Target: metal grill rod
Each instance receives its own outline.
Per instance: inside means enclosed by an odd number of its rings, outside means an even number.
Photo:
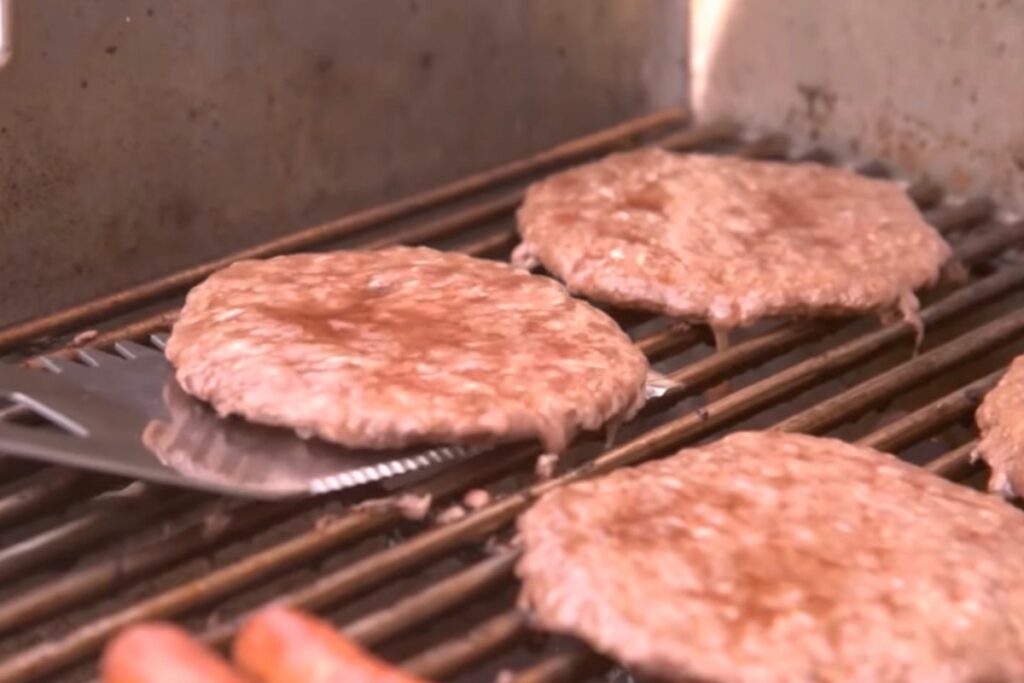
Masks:
[[[850,320],[841,320],[821,323],[805,323],[801,322],[782,325],[759,336],[731,346],[708,357],[687,365],[672,373],[672,379],[680,385],[681,390],[686,391],[702,388],[726,376],[737,372],[768,357],[778,355],[796,347],[806,341],[823,338],[835,331]]]
[[[873,406],[891,398],[897,389],[908,387],[935,376],[945,370],[995,347],[1024,333],[1024,309],[1005,315],[954,340],[915,358],[830,399],[789,418],[777,426],[778,430],[817,434],[821,433],[852,417],[858,416]]]
[[[946,426],[967,415],[978,405],[985,394],[993,388],[1005,371],[1001,369],[971,383],[873,432],[869,435],[859,440],[858,444],[884,451],[895,452],[932,435]]]
[[[515,673],[506,683],[553,683],[557,681],[579,680],[578,676],[596,673],[610,665],[608,661],[582,647],[578,647],[569,652],[549,656],[531,667]]]
[[[440,680],[482,659],[525,634],[527,630],[527,621],[522,613],[515,611],[501,613],[477,625],[469,632],[457,640],[449,641],[441,648],[432,648],[402,663],[401,668],[427,680]]]
[[[87,477],[76,471],[64,469],[44,468],[16,481],[12,491],[0,497],[0,528],[8,527],[23,520],[43,508],[58,501],[65,502],[73,499],[80,493],[95,492],[101,488],[99,478]]]
[[[67,556],[102,539],[151,522],[161,515],[177,510],[198,499],[188,494],[165,493],[162,498],[121,504],[118,512],[113,514],[108,510],[87,511],[80,516],[60,523],[19,542],[8,545],[0,549],[0,580],[7,580],[48,561]],[[130,507],[132,514],[125,514],[125,509]]]
[[[542,660],[532,667],[516,673],[507,683],[559,683],[573,679],[577,672],[592,669],[599,669],[601,665],[610,666],[598,654],[583,648],[571,652],[552,656]]]
[[[146,576],[203,551],[214,548],[232,538],[257,531],[302,510],[313,507],[313,501],[304,504],[260,505],[246,504],[224,512],[220,516],[223,522],[210,528],[204,518],[183,527],[171,535],[116,557],[72,572],[18,594],[0,603],[0,634],[24,627],[65,607],[95,597],[136,578]]]
[[[977,441],[971,441],[946,454],[928,463],[926,469],[938,475],[946,478],[959,480],[964,479],[978,471],[981,467],[980,463],[972,462],[971,455],[977,445]]]
[[[1024,240],[1024,220],[1007,224],[998,224],[980,233],[973,233],[960,244],[958,250],[966,262],[986,260],[1002,252],[1011,246]]]
[[[503,552],[473,565],[454,576],[436,583],[424,590],[401,601],[390,607],[365,616],[347,625],[344,630],[347,636],[366,646],[373,646],[431,618],[510,577],[518,552]],[[217,642],[227,642],[212,634],[210,639]]]
[[[929,222],[941,233],[948,238],[951,233],[961,231],[990,219],[995,211],[994,203],[988,197],[976,197],[957,205],[943,207],[941,216],[929,216]]]

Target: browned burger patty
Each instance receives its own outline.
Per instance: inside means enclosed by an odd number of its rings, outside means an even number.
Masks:
[[[647,361],[610,317],[572,297],[556,281],[520,272],[505,264],[422,248],[401,247],[378,251],[294,255],[232,264],[191,291],[166,349],[184,390],[211,403],[220,414],[238,414],[254,422],[293,428],[302,436],[315,436],[350,447],[389,448],[427,443],[486,442],[539,437],[550,451],[561,451],[576,431],[631,417],[642,404]]]
[[[901,309],[911,317],[918,306],[913,290],[934,283],[952,251],[895,183],[865,178],[850,172],[809,163],[793,164],[694,154],[680,155],[655,148],[618,154],[557,174],[531,186],[517,217],[523,242],[516,256],[522,262],[536,259],[575,292],[598,300],[709,323],[723,330],[773,316],[836,314]]]
[[[834,683],[856,681],[884,683],[969,683],[1024,680],[1024,515],[1003,501],[954,484],[881,453],[835,440],[774,432],[736,433],[710,445],[684,450],[671,458],[552,490],[518,521],[526,551],[517,569],[524,582],[522,598],[544,628],[579,636],[601,651],[645,673],[675,681],[697,680],[718,683]]]
[[[984,398],[976,414],[976,420],[982,436],[973,455],[985,460],[992,470],[988,489],[1011,498],[1024,495],[1024,356],[1015,359],[1006,373],[995,387]]]

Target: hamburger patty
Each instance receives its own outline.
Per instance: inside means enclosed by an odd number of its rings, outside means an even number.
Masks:
[[[550,177],[529,187],[517,219],[523,242],[515,256],[521,264],[535,260],[566,283],[571,291],[598,300],[710,324],[722,330],[748,324],[765,317],[885,312],[898,308],[916,320],[915,289],[935,283],[952,250],[922,216],[897,184],[811,163],[793,164],[694,154],[682,155],[651,148],[618,154]]]
[[[1010,497],[1020,496],[1024,491],[1024,355],[1015,359],[997,385],[984,398],[976,414],[976,419],[981,436],[978,446],[974,452],[974,456],[983,458],[992,470],[989,482],[989,490]]]
[[[775,432],[740,432],[705,446],[682,450],[676,456],[552,490],[518,520],[526,551],[517,570],[523,581],[522,600],[544,628],[579,636],[601,651],[645,673],[675,681],[784,683],[848,681],[954,683],[1024,680],[1024,515],[1001,500],[952,483],[882,453],[830,439]]]
[[[293,255],[234,263],[192,290],[168,343],[167,354],[185,391],[212,404],[221,415],[236,414],[258,423],[289,427],[305,437],[314,436],[352,448],[393,448],[430,443],[491,442],[539,437],[551,452],[563,449],[576,431],[631,417],[642,406],[647,361],[609,316],[570,296],[556,281],[523,273],[504,264],[423,248],[398,247],[380,251]]]

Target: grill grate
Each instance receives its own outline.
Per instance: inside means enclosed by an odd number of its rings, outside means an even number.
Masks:
[[[12,461],[0,463],[6,486],[0,490],[0,608],[0,683],[34,680],[91,680],[96,652],[121,626],[143,619],[175,618],[220,647],[229,641],[241,616],[269,600],[283,598],[328,616],[357,640],[425,677],[462,681],[490,680],[503,669],[518,683],[586,679],[612,666],[572,639],[538,636],[514,606],[516,549],[508,542],[512,520],[548,487],[639,462],[741,426],[833,434],[898,453],[946,477],[976,485],[981,469],[969,462],[971,411],[1021,345],[1024,335],[1023,272],[1006,254],[1024,240],[1024,224],[996,221],[995,208],[988,200],[951,201],[931,182],[908,183],[907,192],[952,243],[971,274],[964,285],[929,294],[921,313],[929,331],[922,353],[913,355],[914,329],[908,324],[853,320],[764,324],[751,329],[724,352],[712,353],[710,335],[702,327],[684,328],[650,316],[615,314],[659,368],[687,387],[685,395],[653,402],[636,421],[621,430],[617,448],[585,441],[563,458],[556,479],[538,484],[532,473],[537,450],[516,445],[436,472],[408,490],[433,496],[438,510],[477,486],[492,492],[493,503],[450,524],[407,522],[393,509],[351,508],[352,494],[281,504],[235,502]],[[512,215],[526,183],[545,173],[619,148],[654,141],[677,150],[698,149],[757,157],[834,161],[824,150],[791,155],[784,136],[747,136],[731,123],[685,128],[679,111],[650,116],[422,194],[261,245],[230,258],[264,256],[297,249],[372,248],[399,242],[437,245],[504,259],[515,242]],[[71,354],[74,337],[92,325],[100,331],[89,343],[100,347],[167,329],[182,291],[228,260],[203,265],[61,313],[0,330],[0,352],[31,363],[33,352]],[[705,405],[701,390],[729,380],[733,391]],[[886,175],[885,167],[873,162],[857,168],[868,175]],[[16,410],[0,405],[0,419],[23,419]]]

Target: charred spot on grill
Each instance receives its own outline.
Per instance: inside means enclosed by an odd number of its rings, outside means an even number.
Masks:
[[[970,402],[976,403],[980,401],[985,394],[985,392],[981,390],[977,389],[968,389],[963,392],[965,396]]]

